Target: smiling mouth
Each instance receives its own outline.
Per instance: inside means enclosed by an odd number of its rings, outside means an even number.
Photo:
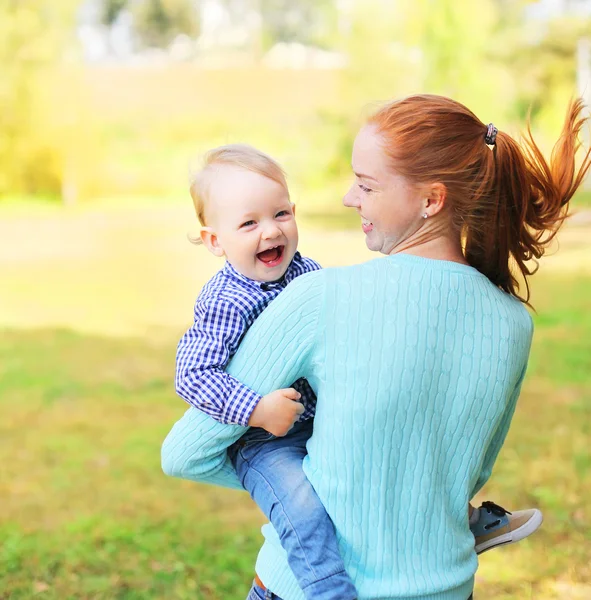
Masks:
[[[257,259],[262,262],[265,266],[270,267],[275,267],[282,263],[283,258],[285,246],[279,245],[268,249],[257,254]]]
[[[363,218],[362,219],[362,229],[366,234],[370,232],[373,228],[373,223]]]

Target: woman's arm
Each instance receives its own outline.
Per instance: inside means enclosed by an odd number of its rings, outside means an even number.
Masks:
[[[164,473],[170,476],[238,489],[243,489],[241,484],[228,458],[226,449],[244,434],[247,428],[235,425],[221,424],[208,415],[192,407],[187,410],[182,418],[177,421],[165,439],[161,451],[161,463]]]
[[[288,387],[300,378],[309,378],[314,372],[313,352],[317,338],[319,318],[324,300],[324,284],[327,270],[304,274],[288,285],[284,292],[275,299],[255,322],[246,334],[226,371],[263,396],[275,390]]]
[[[527,366],[527,364],[523,369],[515,388],[508,402],[501,420],[495,432],[485,455],[480,475],[472,490],[470,498],[473,498],[489,479],[491,475],[493,466],[505,441],[521,390]]]
[[[269,305],[248,331],[227,369],[228,373],[262,395],[288,386],[301,377],[311,377],[314,373],[313,352],[317,337],[319,317],[324,299],[324,283],[325,271],[317,271],[297,278]],[[220,424],[196,409],[189,409],[168,434],[162,448],[162,467],[165,473],[172,476],[234,488],[242,488],[227,457],[226,449],[246,431],[244,427]]]

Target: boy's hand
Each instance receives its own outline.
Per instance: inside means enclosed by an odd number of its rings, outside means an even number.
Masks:
[[[280,437],[285,436],[304,411],[304,406],[298,401],[302,395],[293,388],[288,388],[275,391],[261,398],[251,415],[248,424],[249,426],[262,428],[274,435]]]

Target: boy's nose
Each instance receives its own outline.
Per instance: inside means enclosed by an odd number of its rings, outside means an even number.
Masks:
[[[263,239],[272,239],[279,236],[281,234],[281,230],[277,226],[276,224],[269,224],[263,229],[263,233],[262,235]]]

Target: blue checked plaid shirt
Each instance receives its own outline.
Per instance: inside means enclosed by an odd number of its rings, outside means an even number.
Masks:
[[[302,274],[320,269],[321,265],[297,252],[282,279],[275,282],[259,282],[248,278],[237,272],[228,262],[204,287],[198,297],[195,305],[193,326],[184,334],[179,343],[176,358],[176,392],[187,402],[222,423],[247,426],[250,416],[261,396],[225,372],[225,368],[237,349],[244,334],[266,307],[285,287],[289,282]],[[314,416],[316,397],[308,382],[303,378],[292,384],[301,394],[305,410],[299,420],[305,420]]]

